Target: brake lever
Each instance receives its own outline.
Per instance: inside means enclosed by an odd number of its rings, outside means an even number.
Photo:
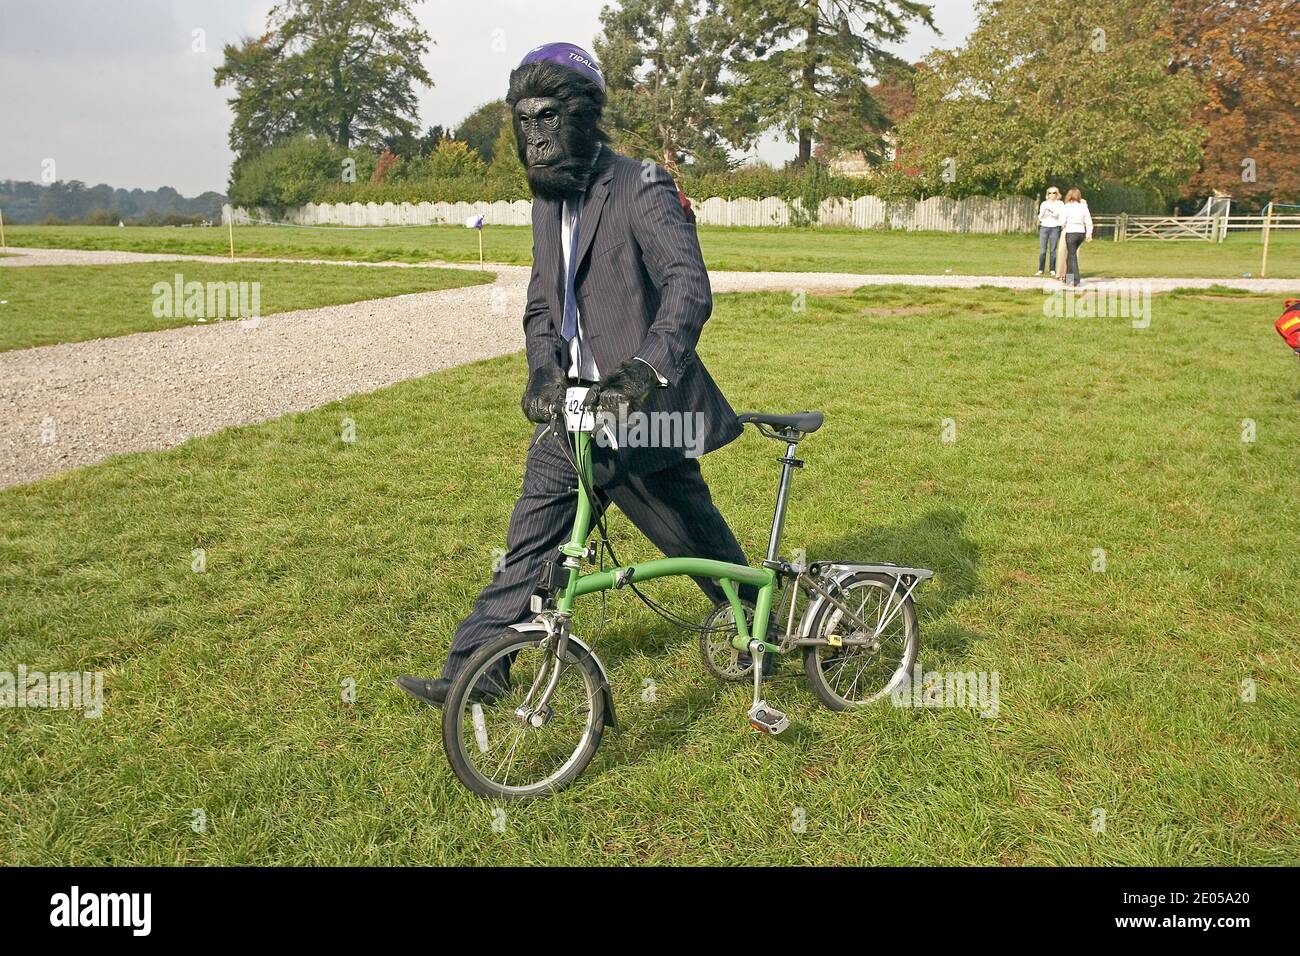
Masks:
[[[530,451],[538,445],[549,434],[554,433],[558,435],[560,431],[559,427],[559,423],[562,417],[562,411],[556,411],[553,405],[551,418],[543,430],[539,433],[530,446]]]
[[[605,436],[609,443],[609,447],[616,451],[620,450],[614,432],[609,425],[607,415],[616,415],[616,412],[611,412],[601,404],[598,395],[594,402],[589,398],[583,409],[590,411],[594,421],[598,421],[600,426],[599,431]]]

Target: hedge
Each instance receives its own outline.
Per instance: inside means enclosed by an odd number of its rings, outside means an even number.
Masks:
[[[377,157],[361,150],[346,151],[325,142],[299,137],[237,162],[232,170],[231,201],[238,206],[277,209],[314,203],[390,203],[508,201],[531,198],[520,164],[509,155],[487,167],[457,154],[465,151],[461,143],[445,142],[433,155],[400,160],[389,169],[385,182],[370,182]],[[874,196],[887,200],[921,199],[932,193],[919,178],[895,163],[864,177],[837,175],[816,161],[801,169],[754,166],[721,173],[684,174],[681,185],[692,198],[801,200],[804,209],[815,209],[824,198]],[[1110,181],[1087,193],[1093,212],[1163,213],[1169,207],[1166,199],[1153,191]],[[355,181],[342,181],[339,171],[345,162],[351,164]],[[446,168],[455,171],[456,175],[437,175]]]

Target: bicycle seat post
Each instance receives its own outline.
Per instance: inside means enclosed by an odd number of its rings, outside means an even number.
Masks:
[[[793,469],[803,466],[803,462],[795,457],[798,443],[810,434],[818,430],[823,423],[823,413],[814,411],[806,411],[790,414],[777,414],[761,412],[743,412],[736,417],[742,424],[754,424],[763,436],[786,443],[785,455],[777,460],[782,464],[782,469],[767,553],[764,564],[770,567],[779,564],[779,550]]]
[[[788,504],[791,481],[794,468],[803,466],[803,462],[795,457],[798,441],[802,436],[794,437],[787,431],[781,436],[786,442],[785,455],[778,460],[782,466],[766,558],[767,563],[778,561],[780,544],[786,509]]]

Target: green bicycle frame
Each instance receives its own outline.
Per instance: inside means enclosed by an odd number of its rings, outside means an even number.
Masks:
[[[577,510],[570,540],[559,549],[566,556],[567,584],[556,596],[557,611],[565,615],[571,615],[575,600],[579,596],[672,575],[684,575],[717,580],[732,606],[738,635],[731,641],[738,650],[747,650],[751,638],[737,584],[756,585],[758,591],[754,609],[753,633],[766,635],[776,582],[776,571],[767,567],[753,567],[704,558],[674,557],[656,559],[624,567],[583,574],[579,566],[587,552],[586,544],[593,522],[593,504],[586,489],[594,486],[590,431],[576,431],[575,436],[576,458],[584,479],[579,481]],[[762,641],[766,653],[781,653],[777,645]]]

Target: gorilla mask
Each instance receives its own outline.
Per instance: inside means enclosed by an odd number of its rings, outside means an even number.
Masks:
[[[506,101],[511,110],[518,154],[533,194],[546,199],[564,199],[582,194],[587,188],[595,156],[608,137],[599,125],[605,100],[604,90],[595,82],[579,72],[552,62],[531,62],[520,66],[511,73]]]

